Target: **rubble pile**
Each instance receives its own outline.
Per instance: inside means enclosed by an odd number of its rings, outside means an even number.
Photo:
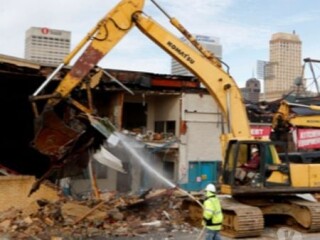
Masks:
[[[162,189],[164,190],[150,191],[139,196],[130,196],[126,195],[122,196],[116,193],[108,193],[102,196],[100,200],[93,200],[79,201],[62,198],[58,200],[51,201],[47,199],[39,199],[31,203],[26,209],[17,209],[13,207],[0,213],[0,235],[6,236],[15,239],[30,239],[36,237],[40,239],[53,239],[57,240],[68,239],[72,236],[72,239],[85,239],[89,237],[113,237],[124,236],[129,237],[140,236],[152,232],[165,232],[169,234],[177,231],[192,232],[196,230],[196,226],[191,224],[198,215],[197,211],[190,216],[189,206],[195,205],[189,203],[186,196],[181,195],[178,191]],[[201,207],[197,209],[201,212]]]

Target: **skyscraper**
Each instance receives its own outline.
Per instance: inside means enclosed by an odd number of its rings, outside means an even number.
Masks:
[[[221,46],[219,38],[209,36],[199,35],[194,35],[194,36],[198,42],[202,45],[209,51],[214,54],[217,58],[221,59],[222,57],[222,46]],[[178,62],[174,59],[172,59],[171,66],[171,74],[176,75],[186,75],[191,76],[192,74],[184,67]],[[191,46],[191,43],[185,38],[181,38],[181,40]]]
[[[298,35],[293,32],[292,34],[286,33],[276,33],[272,35],[270,42],[269,57],[269,61],[265,67],[265,71],[264,88],[265,98],[268,100],[277,98],[281,98],[284,94],[288,94],[292,90],[294,89],[294,80],[301,76],[302,72],[301,53],[301,48],[302,44]]]
[[[70,46],[71,32],[62,30],[51,29],[47,28],[32,27],[26,31],[25,40],[25,58],[42,64],[56,65],[62,62],[63,58],[70,52]]]

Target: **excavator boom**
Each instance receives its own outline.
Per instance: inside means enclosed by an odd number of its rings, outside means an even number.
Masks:
[[[219,106],[230,125],[231,136],[241,138],[251,138],[251,137],[248,119],[245,107],[241,93],[232,77],[225,71],[221,69],[221,66],[216,64],[217,60],[214,61],[209,57],[204,56],[183,42],[149,17],[145,17],[142,13],[136,13],[133,17],[136,26],[150,39],[189,70],[203,83],[215,101]],[[232,116],[232,114],[237,115],[237,117]]]
[[[320,106],[316,105],[309,105],[293,103],[284,100],[282,101],[281,101],[280,105],[276,113],[273,118],[272,126],[275,130],[278,126],[280,120],[289,124],[296,126],[308,126],[308,127],[312,126],[319,127],[320,125],[320,121],[313,121],[315,117],[317,117],[320,113]],[[303,115],[299,115],[291,110],[295,108],[301,108],[308,109],[315,112],[311,113],[313,114]],[[311,121],[307,121],[309,116],[310,116]],[[311,124],[314,123],[314,125]]]
[[[62,142],[69,143],[73,141],[68,136],[76,136],[75,139],[79,137],[79,134],[75,133],[63,136],[63,131],[70,132],[71,130],[66,126],[59,124],[59,129],[55,129],[56,123],[50,123],[51,119],[55,119],[52,113],[46,113],[51,110],[64,99],[68,99],[69,102],[85,113],[93,113],[92,104],[88,108],[70,98],[71,91],[84,82],[82,81],[96,65],[124,36],[135,25],[150,39],[192,72],[206,87],[220,108],[228,124],[228,132],[221,137],[222,152],[224,152],[229,139],[234,137],[247,139],[251,138],[248,118],[242,96],[240,91],[232,77],[226,71],[222,70],[220,61],[209,52],[203,48],[183,26],[174,18],[170,18],[170,22],[187,37],[192,44],[197,47],[198,51],[192,48],[183,42],[160,25],[151,18],[144,15],[142,9],[144,2],[143,0],[123,0],[115,7],[103,18],[98,23],[66,58],[64,62],[65,64],[69,62],[83,46],[88,45],[82,54],[69,71],[60,83],[54,92],[50,95],[43,111],[39,116],[37,136],[33,142],[36,148],[46,155],[61,156],[65,151],[58,145]],[[47,143],[46,139],[57,133],[63,137],[63,141],[55,141],[50,137],[50,143]],[[46,123],[46,131],[44,131],[43,123]],[[52,129],[53,133],[49,132],[48,128]]]

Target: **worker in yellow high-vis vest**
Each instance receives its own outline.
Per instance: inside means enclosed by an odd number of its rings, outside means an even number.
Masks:
[[[205,189],[205,199],[203,205],[203,224],[205,225],[206,231],[206,235],[205,239],[208,240],[221,240],[220,233],[221,228],[222,226],[223,216],[220,201],[217,197],[216,194],[216,189],[215,185],[211,184],[208,184]]]

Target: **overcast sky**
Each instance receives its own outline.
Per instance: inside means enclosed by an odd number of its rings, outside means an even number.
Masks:
[[[192,33],[218,37],[223,47],[223,59],[230,67],[232,75],[240,87],[244,86],[245,81],[255,75],[256,65],[256,60],[269,60],[269,41],[273,33],[280,32],[286,32],[291,33],[295,31],[302,41],[302,58],[320,59],[320,1],[316,0],[156,0],[171,16],[175,17]],[[17,57],[24,57],[24,43],[25,31],[32,26],[67,30],[72,32],[72,49],[86,34],[119,0],[8,0],[0,0],[0,14],[1,18],[0,25],[0,53]],[[100,67],[160,73],[170,73],[171,58],[135,28],[122,41],[115,49],[99,63]],[[161,12],[148,0],[147,0],[143,11],[179,37],[181,36],[168,22]]]

